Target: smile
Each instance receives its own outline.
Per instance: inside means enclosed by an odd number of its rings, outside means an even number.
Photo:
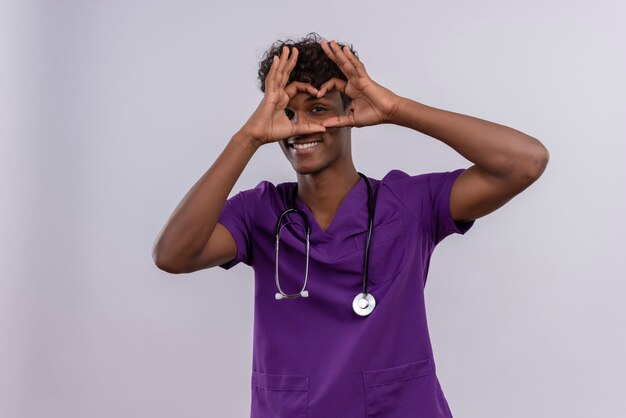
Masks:
[[[317,142],[313,142],[302,144],[291,144],[290,146],[299,152],[302,152],[316,148],[321,142],[322,141],[315,141]]]
[[[293,144],[293,147],[297,149],[304,149],[313,147],[319,144],[321,142],[319,141],[315,142],[314,142],[302,144]]]

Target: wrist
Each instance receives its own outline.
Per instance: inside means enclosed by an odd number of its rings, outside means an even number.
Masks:
[[[388,118],[387,123],[398,125],[402,125],[404,121],[403,114],[408,104],[408,100],[404,97],[397,95],[395,99],[395,106],[393,110],[390,114]]]
[[[425,105],[405,97],[399,97],[398,104],[390,119],[390,123],[405,127],[416,129],[414,125],[417,121],[422,113]]]
[[[231,142],[233,142],[247,150],[253,153],[260,147],[263,143],[247,132],[243,129],[241,129],[235,133],[231,139]]]

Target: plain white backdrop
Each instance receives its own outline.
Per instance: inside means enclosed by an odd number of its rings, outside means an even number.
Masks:
[[[438,246],[433,256],[426,291],[430,331],[440,381],[455,418],[610,417],[626,415],[623,386],[626,371],[624,234],[626,230],[626,130],[624,98],[626,92],[625,7],[621,1],[408,1],[278,2],[138,1],[25,1],[4,3],[0,17],[0,258],[0,416],[8,418],[244,417],[249,415],[252,342],[253,270],[242,264],[228,271],[217,268],[176,276],[158,270],[151,259],[152,242],[181,198],[212,163],[262,98],[257,79],[258,59],[274,40],[307,35],[310,31],[354,45],[372,78],[396,93],[428,105],[501,123],[538,138],[550,150],[550,164],[540,180],[499,210],[478,220],[466,236],[451,235]],[[468,167],[472,164],[440,141],[404,128],[386,125],[352,130],[356,169],[378,179],[395,167],[412,174]],[[276,143],[260,148],[230,194],[265,181],[295,181],[295,174]]]

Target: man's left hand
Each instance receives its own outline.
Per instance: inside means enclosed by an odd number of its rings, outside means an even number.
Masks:
[[[400,102],[400,97],[372,80],[367,73],[364,65],[351,51],[347,45],[342,48],[333,40],[329,43],[322,39],[321,44],[323,50],[332,61],[336,63],[346,77],[347,81],[336,78],[332,78],[320,86],[317,97],[322,97],[330,90],[336,90],[345,94],[352,99],[348,114],[327,119],[321,123],[326,127],[338,127],[349,126],[360,127],[385,123],[389,123]]]

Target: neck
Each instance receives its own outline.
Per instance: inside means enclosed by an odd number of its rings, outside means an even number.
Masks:
[[[354,166],[352,164],[341,170],[325,170],[322,172],[314,174],[298,174],[298,196],[313,212],[328,213],[334,213],[346,196],[358,182],[361,178]]]

